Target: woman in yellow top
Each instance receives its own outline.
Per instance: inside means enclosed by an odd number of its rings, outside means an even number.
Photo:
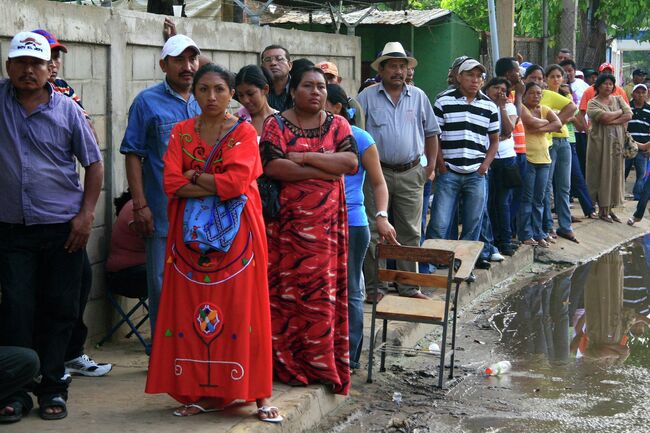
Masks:
[[[518,217],[518,237],[523,244],[530,245],[537,245],[548,248],[549,244],[545,239],[547,235],[542,228],[542,222],[545,192],[550,170],[551,162],[547,133],[559,131],[562,125],[557,115],[548,107],[541,104],[542,94],[542,87],[537,82],[528,82],[523,97],[521,119],[525,129],[527,166],[523,181],[523,188]]]
[[[560,132],[551,133],[552,143],[550,151],[552,162],[546,194],[543,228],[548,229],[549,233],[553,234],[553,222],[550,203],[551,191],[553,192],[556,213],[558,218],[558,224],[557,235],[574,242],[579,243],[575,236],[571,226],[572,220],[570,208],[571,168],[572,154],[567,123],[571,122],[574,118],[577,108],[570,97],[565,97],[559,93],[560,87],[564,81],[565,73],[561,66],[554,64],[547,67],[545,75],[548,88],[543,91],[541,103],[552,109],[557,115],[562,124]]]
[[[544,71],[540,65],[533,65],[528,68],[524,77],[525,82],[535,82],[542,86],[545,78],[548,89],[543,90],[541,104],[547,106],[556,114],[562,124],[561,130],[551,134],[552,140],[550,150],[551,163],[547,185],[545,192],[543,227],[544,232],[550,235],[548,239],[552,241],[556,237],[551,210],[551,190],[553,192],[559,227],[557,234],[567,239],[577,242],[571,226],[571,216],[569,204],[571,173],[571,147],[568,140],[569,134],[566,125],[572,119],[577,108],[570,99],[559,94],[559,88],[564,80],[564,70],[558,65],[551,65]]]
[[[591,122],[588,134],[589,146],[587,157],[586,172],[587,185],[592,199],[599,205],[599,218],[609,223],[622,221],[611,211],[612,207],[622,206],[624,197],[624,165],[623,148],[625,137],[625,126],[632,117],[631,109],[620,96],[614,96],[613,92],[615,88],[615,77],[610,74],[601,74],[594,85],[597,95],[589,101],[587,113]]]

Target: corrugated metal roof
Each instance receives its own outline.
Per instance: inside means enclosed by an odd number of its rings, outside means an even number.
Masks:
[[[430,10],[415,10],[385,11],[373,10],[368,16],[364,18],[361,24],[384,24],[389,25],[410,24],[416,27],[422,26],[434,20],[450,15],[451,11],[444,9],[434,9]],[[279,17],[275,18],[267,14],[262,19],[262,24],[284,24],[288,23],[297,24],[309,24],[309,13],[301,11],[289,11]],[[316,24],[331,24],[331,17],[329,11],[316,11],[312,13],[312,22]],[[342,15],[348,23],[354,23],[364,15],[369,8],[360,10]]]

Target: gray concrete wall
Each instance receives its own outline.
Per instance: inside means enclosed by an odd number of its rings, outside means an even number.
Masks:
[[[97,7],[70,5],[42,0],[0,0],[0,55],[2,62],[0,77],[6,77],[5,62],[11,37],[17,32],[39,28],[46,28],[68,47],[61,74],[75,89],[95,124],[104,158],[106,177],[96,214],[96,218],[88,249],[93,268],[93,289],[85,317],[91,336],[99,336],[113,318],[104,298],[104,264],[112,219],[112,199],[127,187],[123,157],[119,152],[119,146],[126,126],[129,105],[139,91],[160,81],[164,76],[157,64],[163,43],[162,31],[163,16],[125,10],[114,10]],[[244,65],[258,62],[258,52],[271,43],[286,46],[294,58],[306,57],[315,62],[326,60],[335,62],[345,80],[343,84],[347,91],[356,94],[361,74],[361,41],[355,37],[219,22],[203,19],[186,19],[176,19],[178,31],[193,38],[206,55],[235,72]]]

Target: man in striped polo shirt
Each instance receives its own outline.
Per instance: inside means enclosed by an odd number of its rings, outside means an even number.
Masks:
[[[458,87],[444,92],[437,100],[434,106],[434,112],[441,130],[440,141],[440,150],[437,160],[438,175],[430,222],[427,231],[427,238],[449,238],[450,221],[457,206],[462,200],[462,227],[461,240],[479,240],[483,212],[486,202],[486,174],[498,148],[499,126],[498,110],[495,104],[480,91],[486,72],[485,67],[475,60],[468,57],[459,67],[457,76]]]

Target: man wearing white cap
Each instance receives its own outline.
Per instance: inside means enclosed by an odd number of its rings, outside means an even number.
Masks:
[[[478,240],[480,235],[483,211],[486,200],[486,174],[498,148],[499,130],[498,109],[492,101],[480,92],[486,72],[485,67],[473,58],[467,58],[459,65],[457,77],[458,87],[445,92],[435,101],[434,110],[438,123],[442,130],[437,165],[439,171],[429,225],[427,229],[427,238],[449,238],[449,225],[457,205],[461,203],[463,210],[461,240]]]
[[[103,168],[99,147],[82,111],[73,100],[53,90],[49,83],[51,51],[46,37],[32,32],[20,32],[12,39],[6,64],[9,80],[0,81],[0,186],[3,196],[3,204],[0,208],[0,285],[2,289],[2,303],[0,307],[0,345],[33,347],[39,355],[42,379],[33,391],[38,397],[40,417],[48,420],[64,418],[67,414],[66,406],[68,383],[63,380],[65,353],[78,314],[84,249],[91,231],[95,208],[103,180]],[[31,409],[32,401],[24,389],[0,401],[0,420],[17,421]],[[85,169],[83,188],[76,169],[77,160]]]
[[[400,42],[388,42],[381,54],[370,66],[380,74],[381,83],[367,88],[359,94],[358,101],[366,114],[366,129],[375,139],[382,169],[389,192],[389,209],[377,209],[369,183],[364,187],[365,202],[371,233],[371,240],[364,265],[364,273],[366,280],[367,302],[381,299],[386,289],[377,279],[375,247],[378,241],[375,218],[388,218],[388,210],[392,212],[398,240],[402,245],[419,246],[420,240],[424,185],[427,179],[433,179],[436,155],[438,150],[438,135],[440,131],[428,98],[421,89],[406,84],[407,67],[416,67],[418,60],[407,55]],[[427,298],[417,287],[399,284],[397,288],[400,296]],[[415,263],[397,261],[397,267],[401,270],[417,272]],[[420,162],[423,153],[427,159],[427,167],[422,166]]]
[[[163,47],[159,64],[166,77],[162,82],[144,90],[137,95],[130,107],[128,125],[119,151],[126,155],[126,168],[128,183],[133,199],[133,228],[144,237],[147,256],[147,272],[149,299],[149,309],[151,329],[153,333],[162,283],[164,263],[164,255],[168,229],[167,208],[167,199],[162,187],[163,163],[162,158],[166,150],[172,127],[178,122],[200,114],[200,109],[192,94],[191,89],[194,75],[198,68],[200,51],[194,41],[187,36],[178,34],[169,38]]]

